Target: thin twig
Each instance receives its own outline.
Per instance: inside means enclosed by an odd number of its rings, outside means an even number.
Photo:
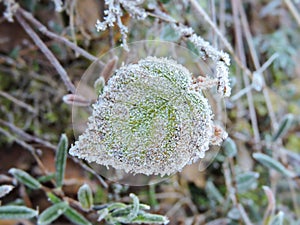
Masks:
[[[211,16],[213,18],[212,20],[214,24],[217,24],[216,10],[215,5],[215,0],[210,0]],[[216,35],[214,30],[212,30],[212,38],[213,40],[212,45],[216,48],[218,47],[217,42],[217,35]],[[221,33],[221,30],[220,31]]]
[[[36,152],[35,148],[23,141],[17,138],[5,130],[0,127],[0,133],[4,134],[4,135],[10,139],[11,139],[21,146],[25,149],[29,151],[32,155],[36,161],[39,166],[45,174],[48,174],[48,172],[44,166],[42,162],[37,155]]]
[[[39,138],[35,136],[29,134],[25,132],[21,129],[10,123],[2,120],[0,118],[0,124],[7,127],[21,138],[25,139],[25,141],[30,142],[34,142],[40,144],[49,148],[55,151],[57,147],[49,142],[45,140]],[[76,164],[80,165],[83,169],[92,174],[97,178],[104,188],[108,189],[108,186],[101,176],[99,176],[96,172],[81,161],[76,158],[72,157],[68,155],[68,158],[71,158]],[[34,149],[32,146],[27,144],[26,142],[22,141],[20,143],[16,140],[21,140],[11,135],[8,137],[10,137],[14,140],[19,144],[28,150],[33,151]],[[4,130],[5,134],[7,133],[10,134]]]
[[[50,148],[52,149],[56,149],[56,146],[53,145],[47,141],[43,140],[39,138],[29,134],[25,132],[21,129],[17,127],[13,124],[2,120],[0,118],[0,124],[9,128],[12,132],[16,134],[20,137],[24,139],[25,141],[30,142],[34,142]]]
[[[32,39],[34,42],[44,54],[49,61],[55,68],[59,74],[64,83],[67,88],[71,93],[75,93],[76,89],[74,85],[71,81],[66,71],[59,62],[54,55],[48,48],[45,44],[35,32],[29,25],[21,16],[22,14],[18,12],[17,14],[16,12],[16,18],[20,24],[26,32]]]
[[[300,25],[300,15],[296,8],[293,4],[291,0],[284,0],[284,2],[288,8],[292,15],[295,19],[298,24],[299,27]]]
[[[37,114],[37,110],[35,109],[31,106],[19,100],[7,93],[0,90],[0,95],[5,98],[11,101],[17,105],[21,107],[26,109],[28,111],[34,114]]]
[[[234,22],[235,30],[235,34],[237,46],[237,50],[238,54],[240,57],[243,64],[246,64],[246,59],[245,52],[243,46],[242,32],[240,28],[240,24],[238,14],[238,8],[235,0],[232,0],[232,7]],[[260,142],[260,137],[257,119],[255,109],[252,92],[251,93],[251,88],[250,91],[246,91],[247,96],[247,100],[248,102],[250,115],[251,123],[253,129],[254,135],[254,141],[256,144]],[[248,76],[247,77],[244,71],[243,73],[243,77],[244,83],[246,88],[250,86],[250,84]]]
[[[201,15],[204,20],[209,24],[214,31],[219,37],[222,41],[227,49],[232,53],[234,53],[234,49],[217,27],[214,22],[213,22],[205,11],[196,0],[190,0],[191,3],[195,8]]]
[[[48,30],[43,24],[33,17],[31,13],[28,12],[21,8],[19,8],[18,11],[22,16],[32,23],[41,33],[47,36],[52,39],[56,40],[63,43],[67,46],[74,50],[76,52],[88,59],[92,61],[95,61],[99,59],[95,56],[89,53],[75,44],[69,41],[68,39],[58,35]],[[102,66],[102,62],[99,61],[99,62]]]
[[[222,42],[229,52],[233,57],[238,66],[245,72],[245,74],[251,78],[253,77],[253,75],[252,73],[240,59],[235,53],[233,48],[229,42],[227,40],[219,29],[213,22],[202,7],[201,6],[196,0],[190,0],[190,1],[195,8],[201,15],[203,19],[207,22],[219,37]]]
[[[253,224],[250,220],[244,208],[241,204],[238,204],[237,207],[240,213],[245,225],[253,225]]]
[[[76,0],[72,0],[74,1],[71,1],[70,6],[70,13],[69,11],[70,21],[69,19],[70,30],[71,36],[73,40],[73,42],[78,48],[77,41],[75,34],[74,21],[74,17],[75,5],[77,4]],[[75,52],[77,58],[79,54],[77,51],[76,51]]]
[[[245,11],[241,3],[241,1],[237,0],[239,2],[235,2],[238,4],[239,10],[241,16],[241,20],[243,28],[247,42],[248,46],[249,46],[250,52],[255,68],[257,71],[261,69],[259,61],[258,56],[253,43],[253,39],[251,34],[250,29],[245,12]],[[267,88],[264,85],[263,89],[263,93],[270,118],[271,122],[271,125],[274,131],[277,127],[278,126],[274,111],[272,106]]]

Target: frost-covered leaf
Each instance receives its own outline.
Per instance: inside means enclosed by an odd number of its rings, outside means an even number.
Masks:
[[[104,77],[101,76],[95,81],[94,86],[95,90],[97,94],[97,95],[102,94],[105,84],[105,80]]]
[[[175,42],[179,40],[180,36],[179,34],[175,32],[175,31],[170,25],[166,25],[163,29],[160,35],[160,36],[162,40]]]
[[[273,141],[275,141],[284,136],[288,131],[291,127],[293,123],[294,119],[294,118],[293,114],[287,114],[287,116],[286,114],[280,123],[279,126],[277,130],[274,134],[272,138]]]
[[[284,214],[281,210],[273,219],[270,223],[269,225],[283,225],[284,219]]]
[[[53,179],[55,179],[55,175],[56,177],[55,173],[51,173],[46,175],[38,177],[37,180],[42,183],[47,182]]]
[[[68,207],[68,203],[64,202],[59,202],[61,203],[57,203],[51,206],[45,210],[39,215],[37,223],[39,225],[46,225],[50,224],[54,221],[66,211]]]
[[[12,205],[8,206],[0,206],[0,219],[29,219],[34,217],[38,215],[38,211],[32,209],[24,206],[15,206]]]
[[[14,187],[15,186],[9,185],[1,185],[0,188],[0,198],[4,197],[6,195],[12,191]]]
[[[79,201],[82,207],[86,209],[90,209],[92,207],[93,203],[93,198],[92,191],[88,184],[83,184],[79,189],[77,195]]]
[[[66,210],[63,214],[72,224],[81,225],[91,225],[91,222],[90,222],[82,215],[74,209],[69,206],[68,206]],[[59,203],[63,201],[52,193],[48,192],[47,195],[49,199],[52,203]]]
[[[14,168],[11,168],[9,171],[9,173],[13,175],[20,183],[22,183],[28,187],[32,189],[39,189],[41,186],[40,182],[34,178],[26,172],[22,170]]]
[[[213,114],[207,98],[199,91],[193,89],[192,75],[187,68],[171,59],[152,57],[147,57],[137,62],[123,66],[116,71],[115,75],[111,77],[97,101],[93,106],[93,113],[89,118],[88,127],[71,148],[70,154],[99,164],[124,170],[129,173],[142,173],[148,175],[169,175],[181,170],[188,163],[204,157],[214,135]]]
[[[169,219],[165,216],[154,214],[147,213],[144,213],[140,214],[135,218],[132,221],[132,223],[141,224],[167,224],[169,223]]]
[[[218,189],[217,188],[212,181],[208,180],[206,184],[206,185],[205,189],[208,195],[215,200],[220,203],[224,202],[224,199],[222,195]]]
[[[99,216],[97,220],[100,221],[101,221],[106,218],[109,214],[109,210],[106,208],[103,209],[99,210],[98,209],[97,213]]]
[[[140,208],[140,203],[138,198],[135,194],[131,193],[129,196],[132,198],[133,202],[133,206],[131,211],[129,215],[128,214],[128,218],[132,219],[136,217]]]
[[[226,156],[231,158],[236,156],[237,152],[237,147],[235,143],[231,138],[228,138],[224,141],[224,145],[223,143],[225,150],[225,152]]]
[[[60,188],[63,184],[63,182],[65,171],[67,156],[68,144],[68,140],[66,135],[64,134],[62,134],[59,142],[56,154],[55,162],[56,174],[56,186]]]
[[[273,169],[284,175],[288,176],[289,177],[293,177],[294,175],[294,173],[285,168],[281,163],[269,156],[265,154],[261,153],[254,153],[253,155],[254,159],[255,159],[261,163],[263,165],[271,169]]]
[[[248,171],[237,175],[236,178],[237,188],[239,193],[243,193],[256,187],[257,187],[257,180],[260,174],[252,171]]]
[[[227,216],[232,219],[235,220],[239,220],[241,216],[239,211],[238,208],[234,207],[228,212]]]

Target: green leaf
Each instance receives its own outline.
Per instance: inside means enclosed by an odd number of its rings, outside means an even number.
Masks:
[[[105,80],[103,76],[101,76],[95,81],[94,85],[95,91],[96,89],[96,94],[98,95],[103,93],[103,91],[105,84]]]
[[[1,206],[0,209],[0,219],[29,219],[34,217],[38,215],[38,211],[28,208],[24,206]]]
[[[255,188],[257,185],[257,180],[260,174],[252,171],[248,171],[241,174],[238,174],[236,178],[238,192],[240,193],[244,193],[249,190]]]
[[[237,152],[237,147],[235,143],[232,139],[228,137],[225,141],[224,143],[224,147],[226,156],[230,157],[231,158],[236,156]]]
[[[165,4],[169,2],[171,1],[169,0],[160,0],[160,3],[161,1],[164,5]]]
[[[68,220],[72,222],[72,224],[81,225],[91,225],[91,222],[90,222],[78,212],[74,209],[69,206],[68,206],[66,210],[63,214]],[[62,202],[62,200],[52,193],[50,191],[47,195],[49,199],[52,203],[58,203]]]
[[[88,184],[83,184],[79,189],[77,195],[79,201],[82,207],[86,209],[90,209],[91,208],[93,204],[93,200],[92,191]]]
[[[271,169],[273,169],[284,175],[285,175],[289,177],[294,177],[294,174],[290,171],[285,168],[282,164],[271,157],[265,154],[261,153],[254,153],[253,155],[254,159],[255,159],[261,163],[263,165]]]
[[[56,154],[55,164],[56,170],[56,186],[60,188],[63,184],[63,182],[65,171],[67,155],[68,145],[68,140],[65,134],[62,134],[59,142],[58,147]]]
[[[132,220],[132,223],[142,224],[143,223],[148,224],[146,223],[159,224],[168,224],[169,222],[168,218],[165,216],[160,215],[156,214],[146,213],[140,213],[136,218]]]
[[[0,188],[0,198],[4,197],[6,195],[12,191],[14,187],[15,186],[9,185],[1,185]]]
[[[55,178],[56,174],[55,176],[55,173],[51,173],[43,176],[39,176],[41,177],[37,178],[38,181],[44,183],[42,182],[47,182]]]
[[[227,215],[230,219],[235,220],[239,220],[241,217],[239,209],[236,207],[232,207],[234,208],[231,208]]]
[[[129,196],[133,199],[133,207],[129,215],[128,214],[128,218],[131,220],[133,219],[137,216],[140,206],[139,200],[138,198],[135,194],[131,193],[130,194]]]
[[[107,207],[109,211],[112,211],[116,209],[125,208],[127,207],[127,205],[123,203],[115,202],[117,203],[112,203],[108,205],[110,206]]]
[[[163,29],[160,36],[162,40],[175,42],[179,40],[180,36],[177,31],[176,33],[175,30],[170,26],[172,25],[166,25]]]
[[[273,219],[270,223],[269,225],[283,225],[284,218],[284,214],[281,210]]]
[[[208,180],[206,184],[206,188],[205,189],[209,196],[214,199],[220,203],[224,202],[224,199],[222,195],[216,187],[212,181]]]
[[[99,214],[98,221],[100,221],[104,219],[106,219],[106,218],[109,214],[109,210],[106,208],[99,210],[96,212]]]
[[[38,189],[42,186],[39,181],[34,178],[26,172],[22,170],[14,168],[11,168],[9,171],[9,173],[13,175],[20,183],[22,183],[28,187],[32,189]]]
[[[49,199],[52,203],[56,204],[54,203],[59,203],[63,201],[58,197],[52,193],[51,192],[47,192],[48,201]]]
[[[275,141],[284,136],[288,131],[291,127],[293,123],[294,119],[294,118],[293,114],[286,114],[282,120],[277,131],[274,134],[272,138],[273,141]]]
[[[198,49],[191,41],[187,41],[186,44],[187,44],[187,48],[195,54],[195,55],[200,56],[200,53]]]
[[[119,208],[112,211],[111,214],[112,217],[120,217],[118,218],[125,217],[123,218],[127,217],[126,218],[129,222],[128,218],[128,214],[129,215],[132,209],[132,206],[128,205],[130,206],[126,206],[125,208]]]
[[[68,207],[68,203],[64,202],[60,202],[53,205],[42,212],[39,217],[37,223],[39,225],[46,225],[51,223],[54,221],[66,211]]]
[[[68,207],[67,209],[63,215],[70,221],[74,224],[79,225],[91,225],[92,223],[90,222],[78,212],[74,209],[69,206]]]

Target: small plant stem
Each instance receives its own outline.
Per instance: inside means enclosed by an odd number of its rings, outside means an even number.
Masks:
[[[223,171],[225,180],[225,184],[227,189],[227,194],[229,198],[234,203],[232,204],[237,205],[237,200],[235,192],[237,192],[236,191],[232,184],[231,172],[229,166],[229,162],[226,158],[222,165],[223,167]]]
[[[238,209],[240,213],[242,218],[245,225],[253,225],[253,224],[250,220],[250,219],[247,214],[242,204],[239,203],[237,206]]]
[[[23,18],[22,19],[21,13],[16,13],[16,18],[20,24],[26,32],[43,53],[49,61],[55,68],[59,74],[64,83],[67,88],[71,93],[75,93],[76,92],[76,88],[75,87],[68,76],[67,72],[66,71],[59,62],[54,55],[48,48],[45,44],[35,32]]]
[[[224,34],[226,33],[225,24],[226,20],[225,13],[226,8],[225,10],[225,0],[220,0],[219,13],[219,28],[221,33]]]
[[[200,5],[197,1],[198,0],[190,0],[191,4],[194,6],[198,13],[200,13],[202,17],[211,27],[215,32],[217,36],[218,36],[225,47],[233,57],[238,66],[244,71],[245,75],[249,76],[250,78],[254,77],[252,73],[240,59],[235,53],[233,48],[229,42],[227,40],[222,33],[218,28],[213,22],[202,7]]]
[[[246,58],[243,46],[243,42],[242,35],[241,27],[238,16],[238,10],[236,2],[236,0],[232,0],[232,7],[234,22],[235,30],[235,34],[237,45],[237,50],[238,54],[240,57],[243,64],[246,64]],[[260,136],[258,126],[253,97],[251,90],[246,92],[249,107],[251,123],[253,129],[254,135],[254,140],[255,144],[258,144],[260,140]],[[246,76],[245,72],[243,72],[243,76],[244,84],[246,88],[250,86],[252,84],[250,84],[248,76]]]
[[[297,216],[299,220],[300,213],[299,202],[297,200],[297,195],[298,195],[296,191],[295,192],[295,188],[292,180],[290,179],[292,178],[286,178],[288,179],[288,183],[290,191],[292,198],[291,197],[293,205],[296,216],[297,214]]]
[[[21,107],[26,109],[28,111],[34,114],[37,114],[37,110],[36,110],[31,106],[19,100],[7,93],[0,90],[0,95],[5,98],[11,101],[17,105]]]
[[[57,147],[48,142],[39,138],[29,134],[25,132],[21,129],[17,127],[13,124],[2,120],[0,118],[0,124],[9,128],[12,132],[16,134],[20,137],[24,139],[28,142],[34,142],[42,145],[47,147],[55,149]]]
[[[241,17],[241,20],[243,28],[247,42],[248,46],[249,46],[250,52],[255,68],[257,71],[261,69],[261,68],[257,54],[253,42],[253,38],[250,31],[249,25],[247,21],[246,15],[243,7],[240,1],[238,0],[236,1],[239,1],[235,3],[239,3],[238,4]],[[265,85],[263,88],[263,93],[270,118],[271,122],[271,125],[274,131],[276,129],[278,125],[277,122],[271,102],[269,94],[267,89]]]
[[[76,34],[75,36],[74,21],[74,16],[75,6],[77,3],[77,1],[75,0],[73,1],[71,1],[70,6],[70,13],[69,11],[70,18],[69,23],[71,36],[73,40],[73,43],[78,47],[77,43]],[[78,57],[80,52],[76,51],[75,52],[76,57]]]
[[[49,37],[50,38],[58,41],[65,44],[65,45],[69,47],[84,57],[92,61],[95,61],[99,59],[95,56],[89,53],[75,44],[70,41],[66,38],[58,35],[48,30],[43,24],[33,17],[34,16],[30,13],[21,8],[19,8],[18,11],[23,17],[31,23],[43,34]]]
[[[23,141],[18,138],[17,138],[5,130],[0,127],[0,133],[1,133],[6,136],[6,137],[11,139],[21,146],[25,149],[29,151],[31,153],[38,165],[45,174],[48,174],[48,172],[44,166],[42,162],[36,153],[36,152],[35,148]]]
[[[217,27],[214,22],[213,22],[205,11],[200,5],[197,0],[190,0],[191,3],[194,7],[201,15],[204,20],[209,24],[214,31],[219,37],[227,49],[232,53],[234,53],[234,49],[221,32]]]
[[[244,224],[249,225],[253,225],[253,224],[250,220],[243,206],[238,200],[236,184],[235,185],[234,178],[231,177],[234,176],[235,176],[234,169],[234,163],[232,159],[227,158],[223,163],[223,167],[225,182],[227,190],[228,195],[231,200],[236,208],[238,209]]]
[[[297,9],[294,5],[291,0],[284,0],[284,2],[291,13],[292,15],[295,19],[298,25],[299,27],[300,25],[300,15]]]
[[[211,15],[213,23],[216,24],[217,24],[216,14],[215,1],[216,0],[210,0]],[[212,36],[213,42],[212,40],[212,44],[216,49],[218,46],[217,39],[217,35],[216,35],[214,30],[212,30]]]

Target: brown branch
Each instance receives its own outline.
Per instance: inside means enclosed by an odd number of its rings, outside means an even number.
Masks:
[[[88,59],[92,61],[100,60],[97,57],[89,53],[75,44],[70,41],[66,38],[56,34],[48,30],[46,26],[45,26],[39,21],[35,18],[34,18],[32,14],[28,12],[21,8],[19,8],[18,11],[22,16],[38,29],[41,33],[50,38],[58,41],[65,44],[65,45],[69,47],[79,54]],[[102,62],[99,63],[102,65]]]
[[[0,90],[0,96],[1,96],[11,101],[17,105],[21,107],[26,109],[28,111],[34,114],[37,114],[37,110],[35,109],[31,106],[21,101],[9,94]]]
[[[55,68],[59,74],[64,83],[67,88],[71,93],[75,93],[76,92],[76,88],[75,87],[68,76],[67,72],[66,71],[59,62],[54,55],[40,38],[35,32],[23,18],[21,13],[18,11],[15,16],[19,23],[30,37],[31,37],[34,42],[44,54],[49,61]]]
[[[299,27],[300,25],[300,15],[297,9],[294,5],[292,1],[290,0],[284,0],[284,2],[288,8],[292,15],[295,19],[298,25]]]

